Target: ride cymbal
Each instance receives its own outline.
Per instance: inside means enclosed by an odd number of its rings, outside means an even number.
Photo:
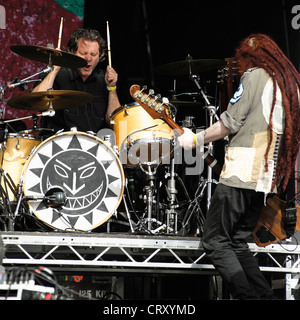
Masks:
[[[46,64],[50,64],[60,66],[71,68],[81,68],[86,66],[87,64],[86,60],[74,54],[66,52],[52,48],[40,46],[30,45],[15,45],[10,47],[13,52],[23,57],[27,58],[31,60],[42,62]]]
[[[226,61],[222,59],[188,59],[186,60],[169,63],[158,67],[154,70],[158,73],[169,76],[181,76],[193,74],[201,72],[205,72],[214,70],[226,64]]]
[[[68,90],[49,90],[47,91],[30,93],[14,97],[8,101],[8,105],[13,108],[36,111],[47,111],[51,106],[55,110],[73,107],[80,106],[92,101],[93,97],[91,94],[85,92]]]

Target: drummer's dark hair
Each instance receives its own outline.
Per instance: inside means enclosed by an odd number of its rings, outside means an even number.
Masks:
[[[284,110],[285,112],[285,126],[283,138],[281,155],[277,165],[275,179],[272,187],[282,182],[281,189],[285,190],[294,167],[299,148],[300,140],[300,105],[299,98],[300,76],[296,69],[274,41],[269,36],[262,34],[252,34],[243,40],[236,51],[236,57],[240,73],[244,72],[249,68],[257,67],[262,68],[267,72],[272,79],[273,83],[277,83],[281,91]],[[273,94],[273,99],[272,103],[269,123],[270,129],[270,136],[268,145],[265,154],[265,170],[268,171],[267,163],[267,159],[273,137],[272,117],[276,101],[276,85],[274,85]]]
[[[80,38],[91,41],[95,41],[98,42],[99,46],[99,60],[100,62],[104,60],[105,59],[106,49],[106,41],[103,39],[98,31],[94,29],[86,28],[88,29],[78,29],[73,32],[67,45],[67,51],[73,53],[75,53],[78,49],[78,42]]]

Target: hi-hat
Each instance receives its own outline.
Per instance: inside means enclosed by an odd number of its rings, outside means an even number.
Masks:
[[[50,64],[60,66],[71,68],[81,68],[86,66],[87,64],[86,60],[74,54],[66,52],[52,48],[40,46],[30,45],[15,45],[10,47],[13,52],[23,57],[27,58],[31,60],[38,61],[46,64]]]
[[[215,70],[222,66],[226,65],[226,61],[222,59],[193,59],[192,58],[181,61],[174,62],[163,65],[156,68],[155,71],[160,74],[170,76],[181,76],[204,72]]]
[[[92,101],[93,97],[91,94],[85,92],[68,90],[50,90],[46,91],[30,93],[14,97],[8,101],[8,105],[14,108],[27,110],[38,111],[46,111],[50,108],[53,108],[54,110],[67,108],[71,107],[80,106]]]

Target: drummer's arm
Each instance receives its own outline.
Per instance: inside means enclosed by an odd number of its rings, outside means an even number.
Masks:
[[[106,121],[109,125],[110,123],[110,116],[116,109],[120,107],[120,104],[116,89],[115,90],[109,91],[108,100],[108,106],[106,114]]]
[[[44,78],[42,82],[41,82],[36,86],[35,86],[31,92],[37,92],[46,91],[49,89],[53,88],[53,84],[58,72],[59,72],[60,68],[60,66],[54,66],[52,72],[48,73],[46,77]]]
[[[116,88],[118,77],[118,76],[114,69],[107,66],[107,68],[105,76],[105,80],[109,91],[108,98],[108,106],[106,114],[106,121],[109,125],[110,121],[110,116],[116,109],[120,107],[120,104]]]

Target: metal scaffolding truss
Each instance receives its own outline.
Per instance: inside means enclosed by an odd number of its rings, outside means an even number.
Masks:
[[[42,234],[33,234],[17,233],[3,233],[2,236],[5,248],[5,256],[3,260],[3,265],[17,265],[15,264],[38,265],[81,266],[88,267],[113,267],[156,268],[201,269],[199,262],[202,260],[205,255],[201,247],[201,243],[199,239],[189,238],[169,238],[122,235],[100,234],[90,234],[86,235],[70,234],[58,234],[54,233]],[[203,269],[213,269],[212,265],[202,265]]]
[[[213,266],[208,263],[199,238],[156,236],[108,234],[102,234],[54,233],[3,232],[2,237],[5,248],[5,254],[2,265],[43,265],[80,267],[135,268],[150,268],[192,270],[203,271],[214,270]],[[257,246],[253,243],[249,243],[250,250],[256,255],[262,271],[269,272],[300,273],[300,246],[287,242],[283,244],[273,244],[263,248]]]
[[[5,251],[3,262],[5,268],[12,266],[47,266],[57,269],[66,268],[74,270],[93,270],[108,272],[140,272],[167,273],[174,272],[179,273],[216,274],[214,267],[207,260],[200,239],[191,237],[162,236],[98,233],[61,233],[51,232],[47,233],[31,232],[2,232],[1,236],[3,240]],[[281,273],[285,281],[285,290],[286,300],[294,299],[299,288],[300,270],[300,246],[288,241],[283,244],[273,244],[263,248],[257,246],[253,243],[249,243],[249,247],[256,257],[260,267],[263,272]]]

